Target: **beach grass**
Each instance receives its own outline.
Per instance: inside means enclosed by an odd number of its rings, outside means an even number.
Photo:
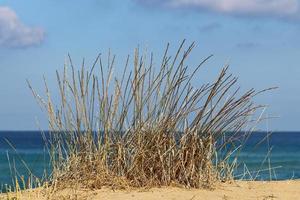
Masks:
[[[160,63],[155,62],[154,54],[146,55],[136,49],[132,59],[129,55],[123,66],[116,66],[115,56],[109,53],[106,60],[99,55],[92,66],[86,66],[84,61],[80,70],[75,67],[70,55],[62,73],[57,72],[57,83],[59,90],[60,101],[54,101],[45,78],[45,98],[41,97],[28,82],[29,86],[38,102],[46,112],[48,116],[50,135],[48,146],[51,159],[52,173],[49,180],[50,185],[55,189],[70,187],[97,189],[104,187],[119,189],[131,187],[147,187],[178,186],[190,188],[211,188],[216,183],[229,181],[233,179],[233,172],[237,165],[237,153],[242,147],[251,132],[249,127],[252,122],[256,112],[263,107],[254,103],[254,97],[262,91],[249,90],[241,93],[237,83],[237,78],[228,72],[228,66],[224,67],[214,81],[195,86],[194,82],[201,83],[198,79],[202,67],[212,56],[206,58],[195,67],[189,67],[186,63],[195,44],[187,45],[183,40],[174,56],[169,56],[169,44],[167,46]],[[113,70],[124,71],[121,75],[114,75]]]

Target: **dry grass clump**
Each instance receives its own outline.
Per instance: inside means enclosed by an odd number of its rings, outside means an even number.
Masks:
[[[46,83],[46,89],[47,99],[43,99],[32,90],[35,96],[48,113],[50,132],[50,150],[53,169],[52,184],[58,186],[72,186],[77,185],[90,188],[100,188],[104,186],[110,186],[115,188],[136,187],[166,186],[174,184],[197,188],[210,186],[217,181],[225,181],[231,179],[235,162],[230,161],[231,154],[238,146],[245,136],[237,134],[248,122],[252,115],[259,106],[253,104],[252,99],[256,93],[252,89],[238,96],[239,89],[235,86],[237,79],[227,72],[227,66],[222,70],[214,83],[205,84],[200,87],[194,87],[191,82],[197,78],[199,69],[211,56],[207,58],[191,71],[185,63],[195,44],[191,44],[184,52],[184,41],[173,58],[168,55],[168,45],[160,65],[154,64],[152,53],[149,59],[144,55],[140,57],[138,49],[135,52],[132,65],[128,56],[122,76],[113,77],[113,71],[116,57],[109,54],[106,65],[99,55],[91,69],[86,71],[84,61],[81,70],[76,71],[70,58],[70,75],[66,65],[62,74],[57,72],[57,78],[60,94],[60,104],[54,104]],[[99,66],[99,77],[96,71]]]

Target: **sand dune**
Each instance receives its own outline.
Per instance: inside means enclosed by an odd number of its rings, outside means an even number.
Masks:
[[[54,193],[51,198],[54,199],[88,199],[95,200],[99,199],[112,200],[185,200],[250,200],[270,200],[274,199],[293,200],[300,199],[300,181],[289,181],[255,182],[240,181],[230,184],[219,184],[214,190],[196,189],[185,189],[172,187],[162,188],[155,188],[148,190],[137,190],[117,191],[113,191],[109,189],[93,190],[81,190],[66,189],[62,191]],[[43,200],[48,198],[44,191],[37,190],[23,192],[19,197],[25,200],[39,199]],[[2,199],[7,198],[7,195],[2,195]],[[13,195],[10,195],[11,198]]]

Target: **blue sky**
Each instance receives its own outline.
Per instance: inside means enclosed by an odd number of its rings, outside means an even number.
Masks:
[[[300,130],[300,36],[300,8],[298,0],[167,0],[163,1],[155,0],[79,0],[75,1],[65,0],[21,0],[7,1],[0,1],[0,130],[31,130],[39,128],[35,120],[38,119],[42,128],[48,128],[44,115],[35,102],[26,84],[28,78],[38,90],[42,91],[42,76],[46,74],[51,88],[55,89],[55,69],[62,69],[66,55],[70,53],[75,63],[80,63],[83,57],[91,63],[98,53],[106,53],[110,47],[116,55],[121,68],[127,54],[131,54],[136,46],[145,47],[154,52],[158,62],[166,43],[170,42],[174,49],[184,38],[189,42],[196,41],[196,47],[192,54],[190,63],[195,65],[208,55],[214,54],[213,58],[206,64],[201,77],[197,81],[199,85],[208,80],[212,80],[224,64],[230,63],[230,72],[239,77],[239,83],[244,90],[254,87],[259,90],[269,87],[280,86],[276,91],[264,94],[257,98],[257,102],[270,105],[266,111],[266,115],[280,117],[261,124],[261,129],[280,130]]]

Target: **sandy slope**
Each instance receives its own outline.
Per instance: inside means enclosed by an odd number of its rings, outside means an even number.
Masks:
[[[194,189],[190,190],[178,188],[156,188],[145,191],[140,190],[122,191],[114,191],[106,189],[92,191],[76,190],[67,190],[54,194],[53,199],[89,199],[94,200],[98,199],[113,200],[148,200],[152,199],[157,200],[206,200],[248,200],[246,199],[265,200],[279,199],[288,200],[300,200],[300,181],[289,181],[267,182],[251,182],[241,181],[230,184],[222,184],[217,186],[215,190],[204,190]],[[42,191],[34,190],[36,191],[28,191],[20,195],[21,199],[26,199],[30,200],[35,199],[48,199],[44,196]]]

